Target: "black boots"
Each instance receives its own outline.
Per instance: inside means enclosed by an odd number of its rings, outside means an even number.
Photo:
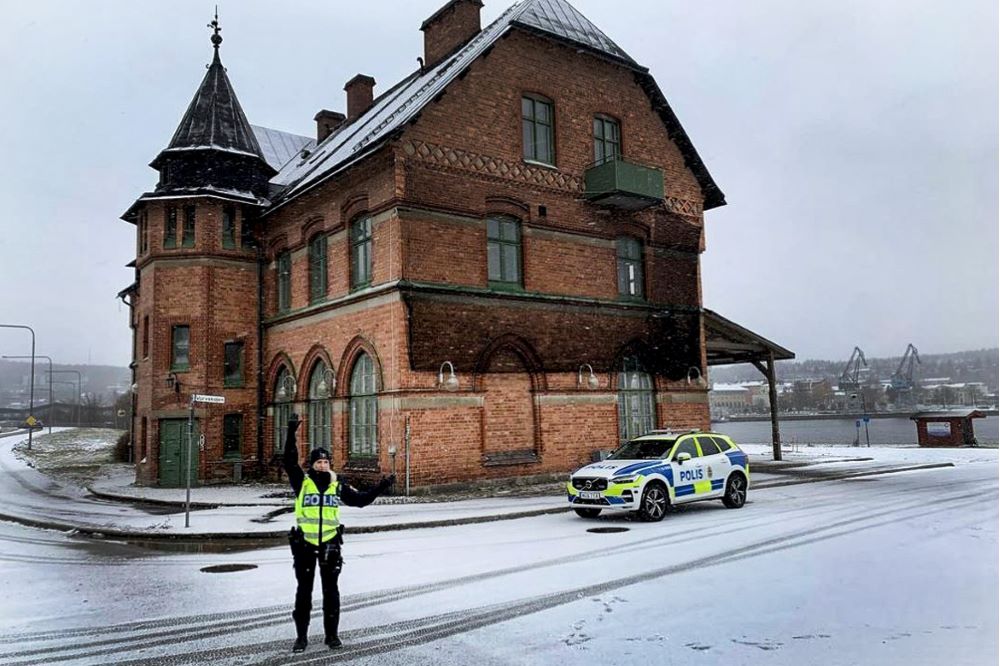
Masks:
[[[298,637],[295,642],[292,649],[293,653],[300,653],[305,651],[307,647],[308,643],[307,639],[303,637]]]
[[[325,644],[331,649],[337,649],[342,646],[342,642],[337,635],[327,636],[325,640]]]

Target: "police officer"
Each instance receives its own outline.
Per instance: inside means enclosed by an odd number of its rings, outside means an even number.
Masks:
[[[293,616],[297,635],[292,652],[303,652],[307,647],[314,577],[318,565],[322,582],[325,643],[332,650],[343,645],[338,635],[340,604],[338,581],[343,562],[341,554],[342,528],[339,518],[339,507],[341,503],[351,506],[364,507],[389,488],[395,480],[394,475],[383,479],[372,491],[362,492],[340,482],[330,468],[330,452],[321,448],[311,450],[309,473],[304,473],[298,462],[296,433],[300,422],[294,412],[289,419],[283,459],[283,465],[296,496],[295,510],[296,524],[289,536],[293,557],[297,586]]]

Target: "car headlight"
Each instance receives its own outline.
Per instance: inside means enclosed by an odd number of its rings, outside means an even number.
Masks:
[[[617,485],[630,484],[636,481],[638,477],[635,474],[630,476],[624,476],[612,478],[610,481],[611,484]]]

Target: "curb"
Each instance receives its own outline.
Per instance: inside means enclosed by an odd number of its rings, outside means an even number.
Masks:
[[[284,529],[275,532],[235,533],[205,533],[189,534],[144,532],[61,523],[54,521],[40,521],[23,517],[0,513],[0,519],[32,527],[81,534],[93,538],[144,541],[158,541],[179,543],[221,540],[282,540],[287,538],[288,530]],[[492,515],[409,523],[396,523],[355,527],[345,526],[344,534],[356,534],[430,528],[510,520],[566,512],[572,509],[568,506]]]

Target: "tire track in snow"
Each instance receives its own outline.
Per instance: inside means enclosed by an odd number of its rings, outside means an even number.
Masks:
[[[958,505],[975,504],[989,491],[942,498],[929,512],[923,500],[875,512],[865,509],[866,516],[850,516],[822,526],[777,537],[684,563],[628,577],[538,598],[490,606],[487,613],[480,608],[457,612],[461,616],[451,620],[453,614],[388,625],[397,634],[391,638],[395,648],[426,642],[475,629],[485,625],[550,608],[576,599],[658,577],[680,573],[692,568],[741,559],[849,534],[899,520],[900,515],[916,511],[912,517],[952,510]],[[243,619],[234,619],[234,614],[223,614],[229,621],[221,622],[210,628],[185,628],[163,633],[159,640],[151,640],[152,634],[92,643],[90,647],[106,645],[108,649],[62,655],[60,659],[84,659],[115,654],[132,643],[142,644],[140,649],[169,644],[187,643],[232,633],[235,629],[251,630],[288,622],[288,605],[281,605],[273,613],[261,615],[258,610],[242,613]],[[533,567],[521,567],[475,575],[452,581],[380,593],[345,604],[346,612],[457,586],[541,567],[584,561],[594,556],[571,556],[541,563]],[[289,663],[283,640],[279,649],[274,641],[255,644],[155,657],[154,662],[198,663],[280,650],[280,663]],[[385,650],[385,637],[373,642],[357,644],[342,652],[325,654],[323,660],[370,654]],[[6,657],[38,655],[77,650],[82,646],[78,644],[0,655]],[[609,552],[615,554],[646,548],[641,543],[634,543]],[[347,639],[371,635],[374,630],[344,633]],[[26,664],[49,662],[49,657],[15,663]],[[645,540],[654,542],[669,540],[674,534]],[[121,663],[152,663],[142,658]],[[398,629],[415,627],[412,631],[399,635]],[[894,516],[891,520],[872,521],[884,516]],[[810,534],[819,534],[816,538],[802,539]],[[176,619],[166,620],[176,627]],[[257,618],[247,622],[255,613]]]

